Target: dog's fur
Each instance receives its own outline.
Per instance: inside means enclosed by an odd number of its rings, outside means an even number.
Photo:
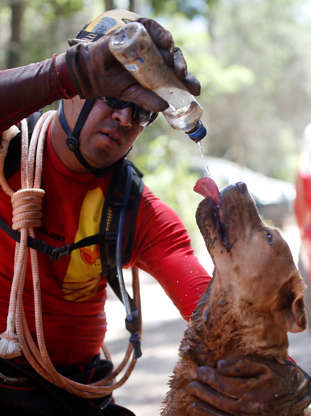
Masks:
[[[162,416],[185,416],[185,410],[193,400],[184,387],[197,377],[197,367],[206,365],[215,367],[218,360],[234,357],[255,355],[273,359],[282,364],[288,359],[287,350],[288,344],[287,331],[298,332],[305,329],[306,321],[303,300],[304,285],[295,265],[289,248],[277,229],[267,226],[260,220],[254,203],[245,184],[239,183],[226,188],[221,192],[219,206],[210,198],[203,199],[197,210],[196,219],[215,267],[212,281],[200,300],[189,322],[179,349],[179,360],[174,371]]]

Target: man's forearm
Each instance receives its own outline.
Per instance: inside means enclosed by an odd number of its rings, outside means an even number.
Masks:
[[[64,54],[39,62],[21,67],[0,71],[0,132],[5,130],[25,117],[47,105],[61,98],[70,98],[77,94],[76,90],[71,80],[65,61]]]

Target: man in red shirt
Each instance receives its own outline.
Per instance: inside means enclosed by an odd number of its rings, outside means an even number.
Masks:
[[[103,15],[79,32],[80,40],[65,53],[35,64],[0,72],[0,128],[2,132],[44,106],[58,99],[63,99],[59,113],[52,116],[46,132],[46,141],[43,159],[42,182],[45,193],[42,224],[36,231],[36,239],[55,247],[66,246],[98,233],[101,227],[101,214],[109,193],[120,176],[129,150],[146,125],[153,121],[157,112],[167,109],[167,103],[152,92],[140,86],[124,68],[114,59],[108,48],[107,15]],[[98,358],[106,328],[105,306],[107,277],[101,263],[101,247],[97,243],[79,248],[55,261],[39,252],[38,256],[45,340],[52,361],[62,374],[85,383],[98,380],[100,373],[110,373],[110,364]],[[144,185],[139,200],[130,258],[126,262],[125,267],[136,266],[146,271],[159,281],[185,319],[189,318],[210,279],[194,255],[187,232],[177,215]],[[274,386],[276,394],[286,374],[286,366],[277,366],[272,369],[265,363],[239,360],[220,366],[218,371],[205,367],[198,369],[198,381],[189,386],[194,398],[188,415],[231,415],[232,387],[235,399],[240,405],[239,414],[256,414],[275,415],[274,410],[280,408],[280,400],[299,413],[310,401],[309,383],[301,370],[295,366],[295,390],[291,391],[292,383],[278,400],[271,394],[269,384]],[[11,361],[3,357],[0,362],[0,410],[16,408],[24,415],[77,414],[130,415],[131,412],[116,405],[106,398],[91,400],[64,396],[62,391],[31,371],[23,359],[19,357]],[[174,45],[171,35],[152,19],[139,19],[145,26],[167,62],[191,94],[198,95],[200,91],[199,82],[187,72],[186,65],[181,53]],[[0,236],[0,330],[5,331],[12,279],[15,241],[1,228]],[[36,332],[31,269],[28,263],[23,298],[25,312],[32,335]],[[12,221],[12,210],[9,196],[0,191],[0,216],[9,225]],[[7,176],[10,187],[15,191],[21,188],[21,171],[14,170]],[[7,170],[13,163],[11,150],[6,162]],[[214,379],[219,376],[222,381],[222,388],[215,386]],[[262,384],[260,376],[264,371],[269,382]],[[21,382],[20,376],[27,374],[26,381]],[[252,399],[252,407],[244,406]]]

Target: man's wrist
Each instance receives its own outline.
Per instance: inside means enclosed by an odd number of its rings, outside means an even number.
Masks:
[[[53,69],[55,73],[57,85],[64,99],[65,98],[71,98],[78,94],[78,92],[73,82],[66,62],[65,53],[53,56]]]

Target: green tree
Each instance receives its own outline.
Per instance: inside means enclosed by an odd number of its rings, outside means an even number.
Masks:
[[[216,7],[220,0],[203,0],[192,2],[194,1],[184,0],[169,1],[165,0],[151,0],[150,3],[156,15],[168,15],[173,16],[177,14],[180,14],[190,19],[196,16],[201,15],[206,15],[210,13],[214,7]]]
[[[310,41],[309,21],[302,19],[303,0],[277,0],[273,1],[263,0],[252,2],[245,0],[222,0],[215,9],[213,17],[213,28],[214,34],[211,45],[211,50],[219,62],[226,67],[238,64],[248,68],[254,74],[254,81],[233,93],[210,97],[208,108],[210,119],[210,151],[218,156],[229,158],[239,163],[273,176],[293,179],[297,157],[292,158],[298,153],[302,130],[309,119],[310,95],[310,64],[307,52]]]

